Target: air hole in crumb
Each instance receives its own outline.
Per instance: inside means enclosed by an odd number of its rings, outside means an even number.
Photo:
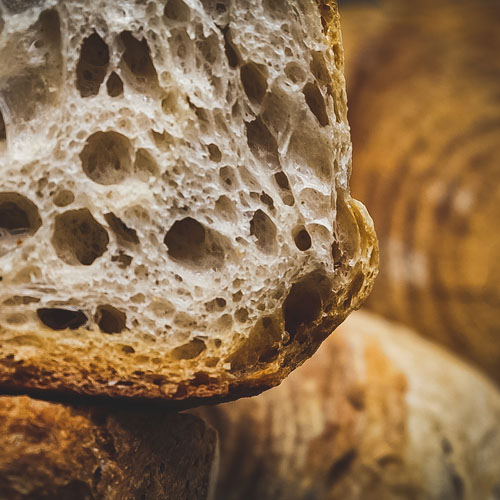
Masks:
[[[260,362],[267,362],[271,361],[277,357],[279,353],[278,348],[282,333],[280,323],[271,317],[264,317],[256,323],[246,340],[228,357],[227,361],[231,363],[231,370],[238,370],[251,368]]]
[[[220,359],[221,358],[215,357],[211,357],[213,358],[207,358],[205,361],[205,366],[212,368],[216,367]]]
[[[223,219],[234,222],[237,218],[235,206],[232,200],[227,197],[223,195],[219,197],[215,203],[215,212],[220,215]]]
[[[107,221],[111,229],[115,234],[120,242],[124,242],[136,244],[139,244],[139,239],[135,230],[129,227],[119,218],[114,214],[110,212],[104,215],[105,220]]]
[[[226,306],[226,300],[223,298],[219,297],[210,301],[205,304],[206,310],[211,313],[215,312],[219,312],[223,310]]]
[[[5,122],[2,113],[0,109],[0,142],[6,141],[7,136],[6,135],[6,129]]]
[[[178,97],[176,92],[170,90],[162,100],[161,103],[162,110],[167,114],[171,114],[176,112],[177,107],[177,103]]]
[[[42,221],[37,206],[27,198],[20,194],[13,192],[4,192],[0,194],[0,237],[5,232],[11,235],[34,234],[40,228]]]
[[[304,280],[293,284],[287,297],[283,305],[283,314],[285,322],[285,330],[290,334],[290,341],[292,341],[300,326],[310,327],[314,322],[320,316],[322,308],[322,302],[321,297],[313,279],[305,279]]]
[[[222,30],[224,38],[225,46],[225,51],[228,62],[230,67],[234,68],[238,66],[240,59],[239,55],[234,46],[232,42],[229,25]]]
[[[235,313],[235,317],[237,321],[241,323],[245,323],[248,319],[249,315],[248,310],[244,308],[239,308]]]
[[[274,202],[271,196],[264,192],[263,191],[260,195],[260,200],[265,204],[272,210],[274,209]]]
[[[316,117],[321,126],[327,126],[329,123],[325,102],[320,90],[316,84],[311,83],[307,83],[303,89],[303,93],[306,101],[311,111]]]
[[[329,71],[327,67],[325,59],[323,53],[318,51],[312,52],[312,59],[310,63],[310,67],[311,71],[316,79],[320,84],[329,88],[329,94],[331,90],[332,79]]]
[[[37,113],[44,107],[48,105],[54,105],[59,92],[63,73],[62,64],[60,19],[56,9],[42,11],[37,22],[30,27],[26,27],[26,33],[14,35],[8,41],[11,46],[5,50],[12,52],[12,62],[8,68],[9,62],[2,55],[2,98],[9,113],[4,118],[14,117],[19,124],[32,120]],[[36,15],[36,11],[29,15]],[[6,42],[2,42],[2,49]]]
[[[259,209],[255,213],[250,223],[250,234],[255,236],[257,240],[257,246],[267,253],[272,252],[275,246],[277,229],[271,218],[266,213]]]
[[[219,267],[223,264],[225,256],[223,247],[219,240],[219,236],[213,231],[206,228],[193,218],[189,217],[175,222],[165,235],[164,242],[168,249],[168,253],[172,259],[188,265],[194,265],[200,267]]]
[[[131,265],[133,258],[132,256],[128,255],[121,251],[116,255],[112,255],[111,260],[112,262],[116,262],[121,269],[125,269]]]
[[[293,195],[291,189],[288,178],[283,171],[280,171],[274,174],[274,178],[277,184],[280,189],[280,195],[284,204],[288,206],[292,206],[296,203]]]
[[[88,321],[86,316],[81,310],[73,310],[58,308],[41,308],[36,311],[41,322],[45,325],[54,330],[60,330],[69,329],[74,330],[84,325]]]
[[[234,172],[232,168],[228,166],[224,166],[219,169],[219,175],[221,179],[227,188],[232,188],[236,186],[237,184],[236,178]]]
[[[65,262],[72,265],[90,265],[99,257],[103,255],[107,248],[109,241],[109,237],[106,231],[94,218],[88,209],[85,208],[81,209],[68,211],[55,217],[54,229],[52,238],[52,242],[59,257]]]
[[[268,164],[269,168],[274,168],[280,164],[277,142],[269,130],[260,117],[258,117],[253,121],[246,124],[246,129],[248,146],[255,157]]]
[[[99,131],[89,136],[80,156],[82,167],[86,175],[92,180],[100,184],[107,185],[115,184],[124,180],[131,173],[131,161],[132,147],[128,138],[121,134],[111,131],[103,132]]]
[[[159,172],[158,166],[155,160],[149,152],[143,148],[139,148],[136,152],[136,154],[134,166],[134,170],[141,176],[141,174],[149,176],[157,176]]]
[[[222,155],[220,150],[217,145],[213,144],[209,144],[207,147],[209,152],[210,159],[215,162],[220,162],[222,158]]]
[[[117,73],[113,71],[108,78],[106,84],[107,92],[110,97],[116,97],[120,96],[123,92],[123,82]]]
[[[165,150],[169,150],[175,141],[174,137],[166,131],[158,132],[152,129],[151,131],[154,142],[156,146],[160,149]]]
[[[125,48],[122,59],[128,69],[134,76],[137,84],[142,85],[146,84],[150,86],[156,86],[158,82],[157,73],[152,60],[149,46],[145,38],[140,41],[135,38],[129,31],[125,31],[120,34],[120,38]]]
[[[288,78],[293,84],[297,84],[302,82],[305,80],[306,76],[304,71],[300,65],[296,63],[289,63],[285,68],[285,73]]]
[[[190,10],[188,6],[181,0],[168,0],[165,6],[164,11],[164,15],[169,19],[181,22],[185,22],[189,21],[190,15]]]
[[[267,90],[267,68],[263,65],[252,62],[248,62],[240,68],[240,75],[244,90],[250,101],[257,104],[262,102]]]
[[[101,37],[95,32],[84,40],[81,48],[79,60],[77,64],[76,73],[77,77],[76,82],[77,89],[79,90],[81,97],[87,97],[97,95],[101,85],[104,80],[107,70],[109,62],[109,50],[107,45]]]
[[[61,189],[56,192],[53,197],[53,201],[55,205],[59,207],[64,207],[74,202],[75,197],[72,191]]]
[[[126,325],[126,314],[123,312],[110,305],[102,305],[97,307],[95,317],[95,321],[101,331],[108,334],[119,333],[125,329]]]
[[[334,263],[334,268],[337,268],[341,266],[341,263],[343,258],[343,254],[341,250],[340,251],[340,246],[337,240],[336,240],[332,243],[331,250],[332,256]]]
[[[311,238],[309,234],[306,229],[302,227],[295,231],[294,240],[297,247],[300,251],[305,251],[311,248],[312,243]]]
[[[25,296],[15,295],[6,299],[2,302],[2,305],[9,306],[13,306],[28,305],[34,303],[40,302],[40,298],[33,297],[29,296]]]
[[[188,343],[173,349],[171,352],[172,357],[177,360],[186,360],[193,359],[199,356],[206,348],[205,342],[199,339],[194,339]]]

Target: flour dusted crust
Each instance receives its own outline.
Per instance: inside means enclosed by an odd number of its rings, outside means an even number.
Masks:
[[[44,0],[3,2],[0,27],[0,383],[4,390],[152,398],[195,404],[200,398],[231,398],[254,393],[277,384],[312,353],[350,311],[358,307],[370,291],[379,258],[372,223],[363,206],[349,196],[351,154],[338,14],[335,2],[254,0],[249,2],[198,0],[96,2]]]
[[[143,498],[191,500],[208,499],[217,467],[216,433],[195,416],[143,409],[139,412],[131,410],[90,407],[86,408],[36,400],[23,396],[12,397],[4,396],[0,398],[0,424],[3,432],[0,447],[0,498],[12,500],[45,499],[71,500],[95,499],[118,500],[133,500]]]

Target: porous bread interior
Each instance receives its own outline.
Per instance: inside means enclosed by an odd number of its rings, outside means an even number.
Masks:
[[[169,0],[165,2],[100,2],[41,0],[4,3],[0,33],[0,110],[5,133],[0,138],[0,240],[2,357],[69,376],[84,365],[108,387],[151,375],[163,395],[174,390],[167,382],[190,381],[200,370],[211,375],[242,373],[297,364],[368,294],[375,273],[377,253],[371,222],[362,206],[351,199],[348,190],[351,153],[336,6],[327,2],[255,0],[251,1]],[[292,342],[299,332],[320,331],[318,338]],[[329,21],[329,39],[325,35],[325,22]]]

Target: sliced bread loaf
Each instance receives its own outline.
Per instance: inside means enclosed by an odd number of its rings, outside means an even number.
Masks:
[[[350,197],[348,184],[351,158],[338,13],[335,1],[191,0],[99,2],[42,0],[27,2],[3,2],[0,36],[0,108],[2,127],[0,142],[0,387],[10,391],[49,391],[107,396],[157,398],[193,403],[201,398],[229,398],[255,393],[276,384],[317,349],[320,343],[368,295],[377,266],[376,242],[371,222],[363,206]]]

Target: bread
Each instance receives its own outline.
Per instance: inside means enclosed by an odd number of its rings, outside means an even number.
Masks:
[[[14,397],[2,396],[0,400],[0,426],[2,430],[0,445],[0,498],[12,500],[30,499],[85,500],[185,499],[200,500],[208,498],[217,466],[216,433],[195,416],[181,414],[172,414],[144,409],[140,412],[131,410],[101,407],[87,408],[40,401],[23,396]]]
[[[321,347],[315,355],[278,387],[256,397],[196,410],[218,429],[221,449],[220,479],[216,499],[329,500],[493,500],[500,495],[500,393],[486,378],[436,345],[421,338],[407,328],[364,312],[353,314]]]
[[[352,193],[365,202],[374,219],[381,245],[381,271],[368,305],[376,312],[410,325],[476,363],[498,382],[500,378],[500,266],[500,237],[495,221],[500,217],[500,193],[498,189],[500,144],[500,108],[498,96],[500,36],[500,4],[496,1],[441,1],[401,5],[397,13],[388,9],[381,10],[377,31],[364,40],[365,24],[358,24],[357,9],[342,9],[347,50],[352,44],[347,37],[360,36],[354,58],[345,57],[350,65],[348,87],[354,158]]]
[[[353,6],[353,1],[342,2],[339,8],[342,21],[342,41],[344,49],[345,61],[344,71],[349,98],[349,110],[351,107],[351,92],[355,93],[355,89],[354,85],[357,80],[356,70],[361,66],[370,64],[370,55],[369,44],[373,39],[375,44],[385,28],[388,21],[387,11],[393,11],[392,3],[387,8],[381,8],[380,3],[387,4],[390,0],[375,3],[367,1],[356,2]]]
[[[4,2],[0,48],[0,108],[4,125],[0,170],[0,264],[2,284],[0,291],[0,388],[15,392],[76,394],[164,400],[171,404],[192,405],[203,400],[232,398],[257,392],[275,385],[316,350],[320,343],[368,295],[377,266],[377,248],[371,220],[362,205],[350,197],[348,183],[351,159],[338,14],[334,0],[304,0],[299,2],[191,0],[100,2],[42,0],[34,2]]]

